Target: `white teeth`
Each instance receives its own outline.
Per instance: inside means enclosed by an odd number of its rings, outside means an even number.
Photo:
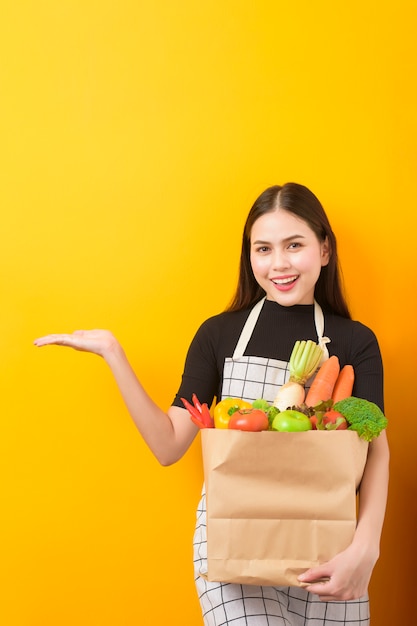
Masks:
[[[285,284],[292,282],[297,278],[295,277],[291,277],[293,278],[278,279],[272,280],[273,283],[278,285]]]

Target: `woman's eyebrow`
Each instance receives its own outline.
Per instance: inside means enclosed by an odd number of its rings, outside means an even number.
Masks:
[[[300,234],[295,234],[290,236],[289,236],[281,240],[283,242],[281,243],[286,243],[295,239],[301,239],[305,238],[305,236]],[[265,240],[257,240],[252,242],[253,245],[265,244],[269,244],[272,242]]]

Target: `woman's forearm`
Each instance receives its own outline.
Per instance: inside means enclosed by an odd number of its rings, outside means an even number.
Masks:
[[[149,396],[138,379],[123,350],[119,343],[115,342],[102,356],[110,368],[114,377],[129,413],[147,445],[162,465],[169,465],[180,459],[189,447],[196,434],[197,429],[192,423],[186,410],[178,407],[171,407],[166,414]]]
[[[380,539],[385,515],[388,492],[389,470],[389,450],[386,432],[384,431],[370,443],[367,461],[359,492],[359,502],[358,521],[353,543],[370,551],[376,561],[379,556]]]
[[[70,334],[66,333],[53,334],[38,338],[34,343],[39,347],[50,345],[56,345],[70,347],[79,351],[89,352],[102,357],[110,367],[125,403],[130,414],[145,441],[160,463],[164,465],[169,465],[181,458],[190,445],[198,430],[196,426],[192,423],[186,410],[178,407],[171,407],[167,413],[161,410],[146,392],[136,376],[120,344],[110,331],[99,329],[93,330],[80,330]]]

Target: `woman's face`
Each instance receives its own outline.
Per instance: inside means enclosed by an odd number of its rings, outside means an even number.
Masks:
[[[329,252],[327,240],[323,242],[319,241],[315,233],[305,221],[284,209],[279,208],[262,216],[254,223],[251,233],[250,259],[253,272],[256,280],[265,292],[267,299],[275,301],[284,306],[292,306],[298,304],[312,304],[314,300],[314,289],[322,268],[329,263]]]

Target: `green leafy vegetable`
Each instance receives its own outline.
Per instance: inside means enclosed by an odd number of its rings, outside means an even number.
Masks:
[[[260,409],[266,412],[270,407],[270,405],[267,400],[260,398],[262,399],[258,399],[252,402],[252,406],[257,409]]]
[[[353,396],[339,401],[334,404],[333,409],[345,417],[349,425],[349,430],[355,430],[361,438],[369,442],[378,436],[387,426],[388,420],[380,409],[375,403],[359,398]]]
[[[270,404],[266,399],[261,398],[252,402],[252,405],[254,408],[263,410],[267,415],[270,427],[272,426],[272,422],[276,415],[280,412],[278,408]]]

